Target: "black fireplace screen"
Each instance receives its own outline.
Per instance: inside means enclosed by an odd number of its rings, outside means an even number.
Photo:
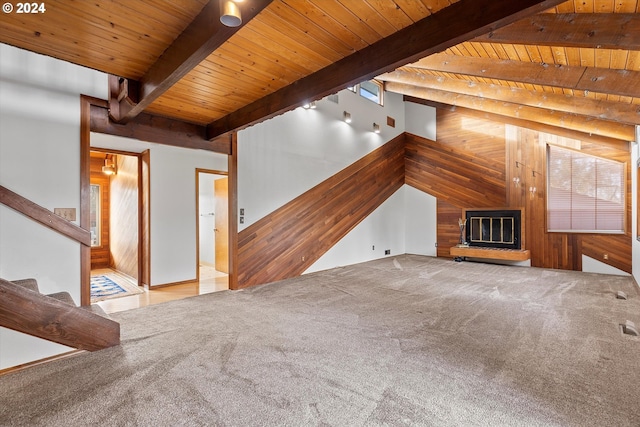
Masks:
[[[483,210],[479,211],[466,211],[466,239],[470,246],[480,246],[496,248],[520,249],[521,219],[521,214],[520,210]]]

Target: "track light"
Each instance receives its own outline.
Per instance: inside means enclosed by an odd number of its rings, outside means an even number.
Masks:
[[[242,19],[240,10],[236,2],[238,0],[221,0],[221,10],[220,19],[221,23],[228,27],[239,27],[242,23]]]
[[[343,118],[346,123],[351,123],[352,121],[351,114],[349,112],[345,111],[343,113]]]
[[[316,102],[317,101],[313,101],[308,103],[307,103],[303,105],[303,108],[306,109],[315,109],[317,107]]]
[[[105,163],[103,167],[102,165],[102,172],[106,174],[107,175],[113,175],[117,173],[117,169],[113,161],[108,158],[105,158]]]

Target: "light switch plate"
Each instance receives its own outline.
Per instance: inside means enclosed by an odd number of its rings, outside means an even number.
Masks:
[[[74,208],[54,208],[54,214],[55,214],[69,221],[75,221],[76,219],[76,209]]]

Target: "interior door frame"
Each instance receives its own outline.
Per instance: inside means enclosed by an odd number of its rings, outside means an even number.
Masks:
[[[229,173],[227,171],[211,170],[213,169],[195,168],[195,179],[196,201],[196,207],[195,211],[196,215],[196,258],[195,262],[196,270],[196,280],[199,281],[200,279],[200,270],[199,266],[200,256],[200,229],[199,220],[200,210],[199,195],[200,179],[199,174],[203,173],[215,175],[219,175],[229,177]],[[230,230],[228,230],[230,240],[231,236]],[[229,271],[231,271],[229,265],[228,267]],[[230,224],[230,220],[228,217],[228,221]],[[227,249],[230,252],[230,248]],[[229,252],[229,256],[232,255]]]
[[[150,272],[150,158],[148,149],[141,153],[133,153],[121,151],[122,154],[138,156],[138,279],[139,286],[150,286],[151,281]],[[97,98],[81,95],[80,100],[80,209],[79,222],[80,227],[86,230],[90,230],[90,151],[101,151],[101,149],[91,147],[91,107],[95,106],[108,109],[108,102]],[[91,246],[80,245],[80,305],[85,306],[91,305],[90,286],[91,264]],[[116,153],[119,151],[106,149],[105,151]]]
[[[137,181],[138,199],[137,203],[138,235],[138,250],[137,277],[138,286],[142,286],[146,285],[144,278],[143,258],[144,254],[143,248],[144,242],[144,229],[143,216],[145,211],[144,207],[145,181],[143,178],[143,158],[146,153],[133,152],[104,148],[90,147],[90,151],[134,157],[137,157]],[[148,189],[145,190],[148,194]]]

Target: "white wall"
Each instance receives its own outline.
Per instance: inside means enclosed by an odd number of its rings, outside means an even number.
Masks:
[[[196,250],[197,241],[196,230],[196,199],[197,195],[196,182],[196,168],[226,172],[228,167],[227,155],[200,150],[186,149],[138,141],[131,139],[91,133],[91,147],[139,152],[149,149],[150,153],[151,251],[151,285],[155,286],[191,280],[195,280],[197,267]]]
[[[437,199],[430,195],[405,184],[405,203],[404,207],[406,240],[405,241],[405,253],[433,256],[437,256]]]
[[[107,97],[107,78],[105,74],[9,46],[0,44],[0,184],[50,210],[59,207],[79,209],[80,197],[80,140],[80,94],[103,98]],[[67,290],[76,302],[80,302],[80,245],[40,225],[5,207],[0,205],[0,276],[6,279],[37,278],[43,294]],[[58,354],[69,348],[2,328],[0,328],[0,369]]]
[[[405,102],[405,111],[406,131],[415,135],[435,141],[436,139],[436,109],[433,107],[423,105],[410,102]]]
[[[348,90],[344,90],[338,93],[339,104],[324,99],[317,102],[317,109],[306,110],[299,108],[241,131],[238,135],[238,208],[245,208],[245,223],[238,226],[240,231],[351,164],[395,137],[404,132],[404,108],[401,94],[385,93],[385,107],[380,106]],[[344,111],[350,112],[353,120],[350,125],[342,120]],[[394,117],[397,126],[393,128],[386,125],[386,116]],[[381,134],[372,133],[373,122],[380,124]]]

